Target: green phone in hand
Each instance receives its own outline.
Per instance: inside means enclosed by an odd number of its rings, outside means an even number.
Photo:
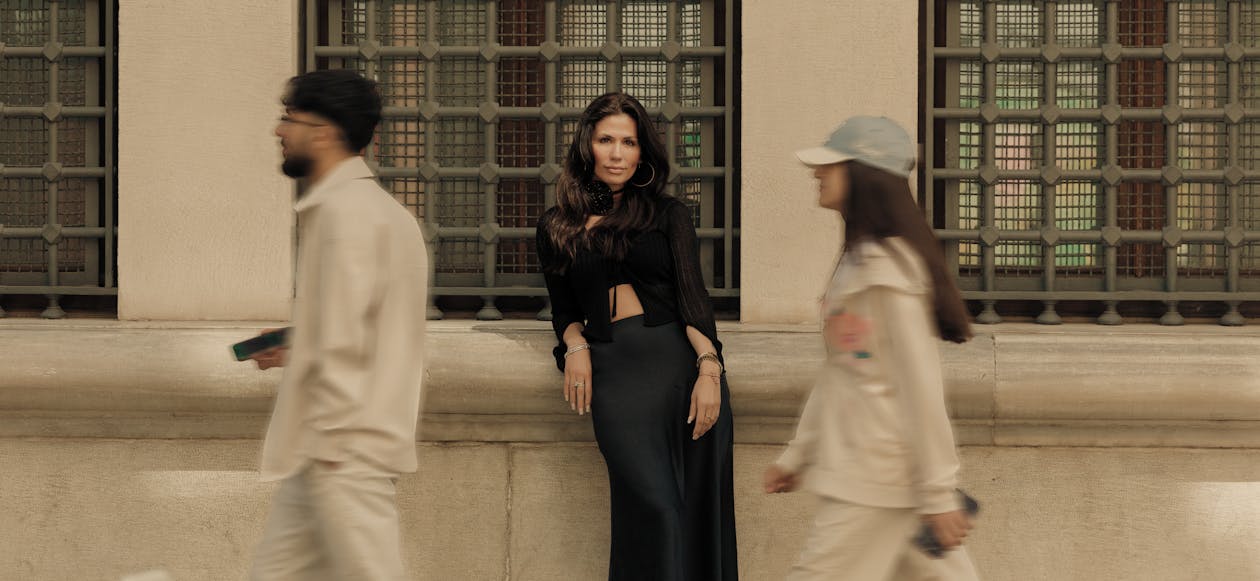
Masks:
[[[266,350],[284,345],[290,328],[284,328],[262,334],[247,340],[236,343],[232,345],[232,351],[237,361],[244,361],[256,354]]]

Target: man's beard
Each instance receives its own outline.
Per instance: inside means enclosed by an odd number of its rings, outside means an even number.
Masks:
[[[284,174],[291,178],[304,178],[309,175],[313,165],[313,159],[307,156],[299,155],[293,155],[284,159],[281,169]]]

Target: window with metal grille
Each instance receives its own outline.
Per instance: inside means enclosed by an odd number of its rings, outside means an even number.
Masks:
[[[1222,324],[1241,325],[1260,294],[1260,74],[1260,3],[1231,0],[1166,1],[1162,0],[935,0],[924,12],[925,93],[923,193],[925,205],[958,275],[965,297],[978,302],[980,323],[999,322],[997,306],[1016,312],[1030,307],[1040,323],[1061,323],[1060,310],[1096,316],[1100,324],[1120,324],[1122,312],[1160,315],[1161,324],[1182,324],[1185,314],[1218,316]]]
[[[694,208],[705,280],[720,309],[738,308],[738,196],[735,175],[734,0],[631,1],[549,0],[401,0],[305,2],[305,69],[352,68],[379,82],[385,102],[384,118],[368,156],[384,185],[420,219],[435,258],[432,317],[442,316],[442,311],[475,310],[477,319],[501,319],[502,308],[548,315],[542,279],[533,246],[535,221],[553,201],[562,160],[583,109],[595,96],[618,89],[636,96],[655,118],[673,163],[669,190]]]
[[[47,318],[63,318],[62,298],[68,307],[113,312],[116,293],[114,270],[115,213],[114,178],[114,2],[107,0],[0,0],[0,301],[16,314],[28,309]]]

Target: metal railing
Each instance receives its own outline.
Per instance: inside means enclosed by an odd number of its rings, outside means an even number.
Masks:
[[[658,121],[673,165],[668,189],[693,207],[701,243],[703,273],[712,296],[738,297],[738,185],[734,179],[735,139],[734,0],[675,1],[445,0],[309,2],[305,5],[305,69],[354,68],[379,82],[385,101],[384,118],[368,158],[384,184],[422,222],[436,266],[430,297],[471,296],[483,300],[477,319],[503,318],[495,302],[500,297],[546,297],[533,245],[534,225],[545,208],[553,204],[562,158],[582,110],[591,99],[607,91],[624,90],[638,97]],[[545,302],[539,318],[550,317]],[[430,317],[443,315],[431,304]]]
[[[45,295],[49,301],[41,316],[56,319],[65,315],[58,301],[66,295],[115,295],[115,181],[114,132],[115,2],[111,0],[0,1],[0,295]]]
[[[1062,322],[1055,305],[1061,301],[1101,303],[1100,324],[1121,324],[1118,303],[1155,300],[1166,305],[1161,324],[1183,324],[1178,302],[1214,302],[1228,305],[1220,324],[1243,325],[1239,304],[1260,299],[1260,83],[1260,8],[1249,1],[1184,2],[1141,0],[998,2],[987,0],[939,0],[925,10],[925,120],[924,202],[958,276],[965,298],[982,302],[979,323],[1000,322],[996,307],[1003,301],[1040,301],[1039,323]]]

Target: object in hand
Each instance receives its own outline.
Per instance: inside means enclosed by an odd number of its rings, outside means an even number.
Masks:
[[[284,346],[289,328],[284,328],[262,334],[250,339],[233,344],[232,349],[234,355],[237,361],[244,361],[259,353],[275,347]]]
[[[923,523],[922,527],[914,539],[915,544],[925,553],[934,558],[942,558],[945,552],[945,548],[941,546],[931,525],[927,523]],[[978,514],[979,509],[979,505],[977,501],[959,489],[958,493],[963,503],[963,508],[968,517],[973,517]]]

